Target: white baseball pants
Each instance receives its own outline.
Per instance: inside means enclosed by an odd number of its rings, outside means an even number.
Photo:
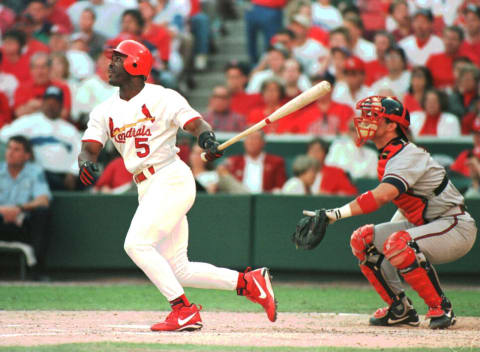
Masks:
[[[124,249],[137,266],[142,269],[147,276],[165,297],[171,301],[184,294],[183,286],[203,288],[233,290],[237,288],[238,272],[228,269],[216,267],[210,264],[197,262],[189,262],[187,254],[188,240],[188,224],[186,215],[194,202],[196,192],[194,179],[190,169],[182,160],[178,159],[172,163],[158,170],[151,176],[145,169],[147,179],[138,185],[139,204],[133,218],[125,240]]]

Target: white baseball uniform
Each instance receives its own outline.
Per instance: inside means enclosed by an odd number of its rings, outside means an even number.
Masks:
[[[132,220],[124,245],[125,250],[131,258],[144,272],[166,298],[171,301],[184,294],[182,285],[193,287],[234,290],[237,284],[238,272],[204,263],[189,262],[187,255],[188,237],[188,224],[186,214],[194,203],[196,190],[193,176],[188,166],[180,160],[177,154],[179,149],[175,146],[177,130],[200,116],[181,95],[174,91],[157,85],[147,84],[138,94],[128,101],[121,99],[118,91],[111,97],[91,112],[88,126],[82,141],[95,141],[104,145],[109,138],[123,158],[127,169],[135,175],[143,175],[146,179],[138,183],[139,205]]]

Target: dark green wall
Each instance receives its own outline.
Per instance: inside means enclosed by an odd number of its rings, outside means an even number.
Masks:
[[[351,199],[344,197],[316,197],[264,195],[252,196],[205,195],[200,194],[188,215],[190,228],[189,255],[191,261],[205,261],[216,265],[242,269],[248,266],[268,266],[274,269],[299,270],[312,270],[338,272],[355,272],[359,269],[349,246],[350,234],[362,224],[389,221],[395,207],[389,205],[374,213],[340,221],[329,227],[326,237],[319,247],[311,251],[296,250],[290,238],[303,209],[328,208],[340,206]],[[70,193],[56,193],[52,207],[52,243],[49,255],[49,266],[53,268],[131,268],[135,267],[123,250],[124,239],[137,204],[136,195],[119,195],[113,196]],[[438,266],[440,272],[480,273],[480,267],[477,259],[480,254],[480,245],[478,240],[471,252],[457,262]],[[470,213],[475,216],[480,214],[480,200],[467,202]]]

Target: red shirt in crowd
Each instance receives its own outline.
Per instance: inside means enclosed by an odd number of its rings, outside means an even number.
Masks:
[[[248,116],[251,110],[258,107],[263,106],[263,98],[260,93],[254,94],[248,94],[244,92],[236,93],[231,95],[231,104],[230,106],[231,110],[243,116],[249,117]]]
[[[404,95],[403,103],[405,107],[410,113],[416,111],[421,111],[423,110],[420,103],[415,98],[411,93],[408,93]]]
[[[433,116],[434,115],[425,114],[425,121],[419,133],[419,135],[437,135],[437,126],[440,119],[440,114]]]
[[[427,67],[430,71],[434,80],[434,85],[438,88],[453,87],[454,83],[453,68],[453,62],[456,57],[466,57],[475,62],[476,58],[472,53],[464,49],[462,51],[463,45],[458,54],[454,57],[445,53],[434,54],[429,57],[426,63]]]
[[[252,0],[252,2],[253,4],[267,7],[278,8],[282,8],[286,5],[287,1],[288,0]]]
[[[169,32],[164,26],[155,24],[151,24],[147,31],[142,34],[142,39],[143,39],[155,45],[159,53],[159,55],[162,61],[168,62],[170,55],[171,36]]]
[[[387,75],[388,73],[387,67],[381,62],[377,59],[372,61],[364,63],[365,69],[365,84],[368,86],[372,85],[373,83]]]
[[[480,67],[480,41],[472,42],[470,42],[464,41],[460,47],[460,51],[465,54],[466,53],[468,53],[468,56],[473,62],[477,67]]]
[[[58,6],[54,6],[50,14],[47,18],[47,21],[55,25],[57,25],[64,28],[69,32],[67,33],[72,33],[74,29],[74,28],[70,20],[70,17],[66,13],[64,8]]]
[[[335,194],[354,195],[358,193],[357,189],[352,183],[345,171],[337,167],[330,166],[324,165],[321,170],[322,178],[320,184],[320,194]]]
[[[63,95],[64,96],[63,103],[63,107],[70,113],[72,104],[70,88],[64,83],[58,81],[54,81],[41,85],[36,84],[31,80],[21,84],[20,84],[15,92],[14,99],[14,109],[16,109],[20,106],[26,103],[30,100],[35,98],[42,99],[44,94],[46,90],[50,85],[54,85],[62,89]]]
[[[12,74],[16,77],[19,82],[25,82],[31,79],[30,72],[30,60],[33,55],[38,52],[49,52],[49,47],[37,40],[31,39],[29,41],[25,52],[22,54],[17,62],[10,62],[6,56],[4,55],[1,63],[1,67],[0,71]]]
[[[471,176],[470,175],[470,170],[467,164],[468,159],[471,152],[471,150],[463,150],[458,156],[455,161],[451,164],[450,169],[459,173],[467,177]]]
[[[329,32],[317,26],[311,26],[308,32],[307,36],[319,42],[323,45],[328,48],[329,46]]]
[[[104,171],[96,183],[94,188],[99,189],[106,186],[112,189],[131,183],[133,181],[133,177],[131,173],[126,169],[123,159],[121,157],[117,157],[110,162],[106,167]]]
[[[0,129],[5,125],[11,122],[12,116],[12,112],[9,106],[9,104],[7,96],[2,92],[0,92]]]
[[[290,120],[298,111],[279,119],[273,123],[266,126],[262,129],[266,133],[285,133],[289,132],[289,128],[291,123]],[[275,110],[268,112],[265,107],[261,107],[253,109],[247,117],[247,125],[252,125],[258,123],[269,115]],[[277,108],[281,106],[280,104]]]

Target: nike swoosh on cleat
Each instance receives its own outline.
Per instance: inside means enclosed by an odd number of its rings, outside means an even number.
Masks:
[[[196,312],[192,314],[191,315],[184,319],[182,319],[178,318],[178,323],[180,326],[184,325],[192,319],[197,313]]]
[[[260,291],[260,295],[259,298],[262,299],[266,298],[267,296],[264,290],[263,289],[254,277],[253,278],[254,282],[259,290]]]
[[[399,319],[394,319],[388,318],[388,319],[387,323],[390,324],[396,324],[406,320],[410,317],[408,316],[404,316],[406,317],[403,317]]]

